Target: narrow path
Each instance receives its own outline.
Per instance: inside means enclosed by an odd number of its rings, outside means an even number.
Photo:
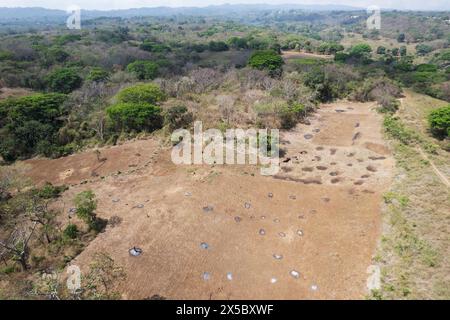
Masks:
[[[435,173],[439,178],[443,184],[450,188],[450,182],[446,176],[440,171],[434,163],[427,155],[420,146],[417,146],[416,149],[423,159],[430,163],[430,165]],[[404,107],[404,98],[400,98],[400,103],[402,107],[403,109]],[[416,112],[414,113],[418,116],[419,116]]]
[[[434,163],[426,154],[420,147],[417,147],[417,151],[419,152],[423,159],[429,162],[433,170],[438,177],[439,177],[443,184],[445,184],[449,189],[450,187],[450,182],[444,174],[438,169]]]

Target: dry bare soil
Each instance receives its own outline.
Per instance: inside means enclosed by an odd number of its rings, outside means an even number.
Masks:
[[[126,270],[127,278],[118,288],[124,299],[143,299],[157,294],[172,299],[363,299],[366,294],[367,268],[371,265],[381,231],[381,210],[382,194],[390,185],[394,162],[383,140],[381,130],[382,117],[375,112],[373,104],[355,104],[344,102],[322,106],[308,125],[302,124],[293,130],[282,134],[282,142],[285,152],[280,173],[274,177],[260,177],[258,167],[242,166],[175,166],[170,159],[170,150],[154,139],[136,141],[101,150],[101,157],[108,159],[101,163],[93,151],[55,160],[38,159],[28,161],[28,175],[37,183],[49,182],[72,185],[57,204],[65,213],[61,223],[68,224],[68,213],[74,196],[84,190],[93,189],[99,201],[97,213],[101,218],[122,217],[122,222],[115,227],[109,226],[72,262],[86,271],[95,253],[105,252]],[[143,249],[143,255],[131,257],[128,250],[135,246]]]

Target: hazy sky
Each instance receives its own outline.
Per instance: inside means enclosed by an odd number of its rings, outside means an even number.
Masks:
[[[407,9],[414,10],[418,9],[427,10],[450,10],[450,0],[0,0],[0,7],[33,7],[40,7],[64,9],[72,5],[77,5],[84,9],[98,9],[105,10],[144,7],[161,6],[205,6],[213,4],[236,3],[259,3],[282,4],[289,3],[312,4],[339,4],[350,5],[360,7],[367,7],[371,5],[377,5],[383,8],[388,8]]]

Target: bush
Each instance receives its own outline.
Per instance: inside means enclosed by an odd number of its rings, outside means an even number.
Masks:
[[[188,111],[187,107],[183,106],[175,106],[166,111],[164,116],[165,124],[172,130],[183,128],[185,128],[190,125],[193,121],[193,115],[192,113]]]
[[[74,202],[76,207],[76,211],[77,217],[84,221],[88,226],[90,230],[97,230],[97,218],[95,212],[97,206],[97,202],[95,198],[95,194],[91,190],[87,190],[76,195]]]
[[[76,239],[78,235],[78,231],[79,233],[77,226],[74,224],[69,224],[64,230],[63,232],[63,236],[68,239]]]
[[[433,51],[433,48],[430,46],[423,44],[418,44],[416,47],[416,51],[417,55],[422,56],[423,56]]]
[[[165,94],[161,90],[158,85],[150,83],[146,84],[140,84],[129,87],[124,89],[118,93],[117,98],[118,102],[123,103],[141,103],[156,104],[166,99]]]
[[[227,44],[225,42],[221,41],[211,41],[208,46],[210,51],[216,52],[225,51],[229,50],[229,48]]]
[[[87,78],[89,81],[96,82],[100,82],[108,80],[109,77],[109,73],[105,70],[101,68],[97,67],[91,70]]]
[[[428,118],[429,125],[432,133],[437,137],[441,139],[450,137],[450,105],[437,109],[431,112]]]
[[[162,127],[161,109],[157,106],[145,103],[119,103],[112,106],[107,109],[107,114],[116,130],[121,131],[130,131],[134,130],[139,131],[153,131]]]
[[[49,48],[45,54],[45,58],[47,65],[50,65],[56,63],[61,63],[67,60],[69,56],[69,54],[61,48],[56,46]]]
[[[41,189],[35,190],[37,196],[44,199],[51,199],[58,198],[64,191],[68,190],[68,187],[63,185],[64,186],[54,186],[50,183],[47,182]]]
[[[150,41],[145,41],[140,45],[140,49],[145,51],[159,53],[166,52],[170,52],[171,50],[171,48],[165,45],[157,43],[154,43]]]
[[[354,57],[360,58],[369,55],[372,51],[372,49],[370,45],[363,43],[362,44],[358,44],[352,47],[350,50],[349,54]]]
[[[133,73],[141,80],[151,80],[155,78],[158,74],[158,66],[155,62],[139,60],[132,63],[131,63],[127,66],[127,70],[128,72]]]
[[[72,68],[62,68],[54,71],[47,76],[46,81],[49,88],[53,91],[67,94],[80,87],[82,83],[82,78],[78,74],[76,70]]]
[[[418,138],[414,131],[407,128],[396,118],[391,116],[386,116],[383,123],[385,129],[389,136],[400,141],[401,143],[405,144],[409,144],[413,142],[418,140]]]
[[[248,62],[250,66],[256,69],[263,70],[267,70],[273,73],[274,72],[280,71],[284,63],[282,57],[274,51],[270,50],[265,50],[263,51],[258,51],[252,54]]]
[[[61,94],[36,94],[19,98],[11,98],[0,102],[0,155],[7,161],[12,161],[20,157],[29,156],[38,151],[38,145],[42,142],[46,142],[49,148],[57,143],[56,135],[58,131],[62,126],[63,122],[61,118],[64,114],[62,110],[62,104],[66,100],[66,96]]]

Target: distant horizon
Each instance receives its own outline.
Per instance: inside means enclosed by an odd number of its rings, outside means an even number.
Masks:
[[[125,2],[116,0],[111,1],[103,0],[93,2],[86,0],[59,0],[45,0],[41,1],[29,0],[0,0],[0,8],[39,8],[53,10],[64,10],[72,5],[77,5],[84,10],[93,11],[103,11],[156,8],[160,7],[171,8],[180,8],[184,7],[191,8],[205,8],[213,6],[228,5],[257,5],[280,6],[298,5],[322,7],[331,6],[344,6],[364,10],[371,5],[376,5],[382,8],[390,10],[411,11],[450,11],[450,2],[445,0],[430,0],[425,3],[421,0],[411,0],[407,1],[403,0],[396,1],[382,0],[365,0],[361,1],[353,0],[340,0],[336,1],[326,0],[304,0],[300,1],[278,0],[267,1],[249,0],[231,0],[219,1],[209,0],[205,1],[197,0],[133,0]]]

